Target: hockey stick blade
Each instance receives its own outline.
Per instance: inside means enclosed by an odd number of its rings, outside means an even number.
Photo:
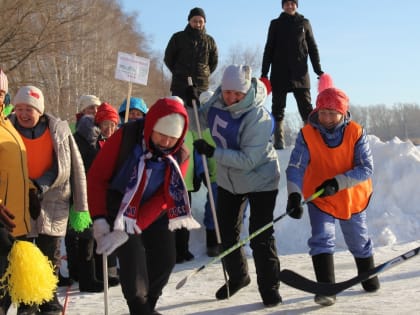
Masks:
[[[279,280],[288,285],[294,288],[311,293],[318,294],[316,295],[330,296],[335,295],[355,285],[375,276],[380,273],[385,271],[419,254],[420,250],[420,246],[401,255],[387,261],[370,270],[348,280],[332,284],[333,283],[320,283],[309,279],[291,270],[285,269],[280,272]]]

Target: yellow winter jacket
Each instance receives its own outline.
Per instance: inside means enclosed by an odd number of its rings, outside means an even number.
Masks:
[[[9,120],[0,112],[0,197],[1,201],[15,216],[14,222],[16,226],[13,231],[12,236],[22,236],[28,234],[31,228],[29,209],[29,182],[27,166],[26,148],[19,134]]]

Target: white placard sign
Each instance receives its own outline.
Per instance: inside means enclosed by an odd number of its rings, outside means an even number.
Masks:
[[[121,80],[135,83],[145,85],[147,85],[147,82],[149,70],[150,60],[146,58],[141,57],[131,54],[124,53],[122,52],[118,52],[118,57],[116,69],[115,74],[115,78]]]

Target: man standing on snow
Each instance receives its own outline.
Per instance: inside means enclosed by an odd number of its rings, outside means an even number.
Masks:
[[[312,110],[310,90],[310,80],[308,72],[308,65],[307,60],[309,55],[314,72],[319,76],[324,72],[321,70],[320,59],[318,50],[309,20],[297,12],[298,0],[289,1],[287,0],[282,0],[282,5],[283,11],[277,19],[272,20],[269,27],[267,39],[263,56],[261,75],[262,78],[267,78],[271,66],[270,80],[272,85],[272,114],[275,120],[274,141],[274,147],[277,149],[283,149],[285,145],[284,140],[283,122],[286,104],[287,93],[292,92],[296,100],[301,118],[306,123],[308,115]]]
[[[205,13],[203,9],[196,7],[191,10],[188,16],[188,24],[183,31],[173,34],[169,41],[165,51],[164,62],[171,72],[172,76],[171,90],[172,94],[180,97],[186,102],[186,91],[188,84],[187,78],[190,76],[194,84],[200,93],[209,89],[209,77],[215,71],[218,61],[218,53],[216,44],[213,38],[207,34],[205,29],[206,19]]]
[[[216,44],[213,38],[207,34],[205,29],[206,17],[204,9],[196,7],[190,10],[188,17],[188,24],[183,31],[173,34],[166,48],[165,53],[164,62],[171,72],[172,76],[171,90],[172,94],[182,98],[186,102],[190,101],[186,96],[186,92],[188,85],[188,77],[191,77],[199,95],[209,89],[209,76],[215,71],[218,61],[218,53]],[[177,261],[181,262],[190,260],[194,258],[188,249],[189,233],[186,229],[181,229],[176,231],[176,239]],[[207,235],[211,238],[215,239],[215,234],[214,229]],[[195,191],[193,188],[189,187],[190,192]],[[195,155],[191,154],[192,158]]]

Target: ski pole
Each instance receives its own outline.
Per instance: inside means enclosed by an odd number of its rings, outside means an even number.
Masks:
[[[201,271],[210,265],[214,263],[228,255],[237,249],[244,245],[249,241],[257,236],[272,226],[277,222],[292,212],[293,209],[289,209],[289,210],[277,217],[272,221],[263,226],[251,234],[217,256],[212,259],[207,263],[196,269],[186,276],[180,281],[176,284],[176,289],[179,289],[184,286],[188,279],[194,275]],[[319,197],[324,191],[324,189],[321,189],[303,201],[301,202],[301,206],[306,204]]]
[[[207,162],[207,158],[206,158],[205,154],[201,154],[206,183],[209,196],[209,200],[215,229],[217,243],[220,248],[221,244],[221,238],[216,211],[213,194],[209,173]],[[202,139],[202,135],[196,102],[193,98],[192,102],[197,131],[199,139]],[[222,260],[222,265],[227,291],[227,296],[229,299],[230,293],[229,295],[229,290],[227,274],[225,266]],[[192,79],[189,75],[188,79],[188,85],[192,87],[193,85]]]
[[[109,302],[108,304],[108,268],[107,255],[103,253],[102,258],[103,273],[104,291],[104,314],[107,315],[109,314],[108,309]]]

